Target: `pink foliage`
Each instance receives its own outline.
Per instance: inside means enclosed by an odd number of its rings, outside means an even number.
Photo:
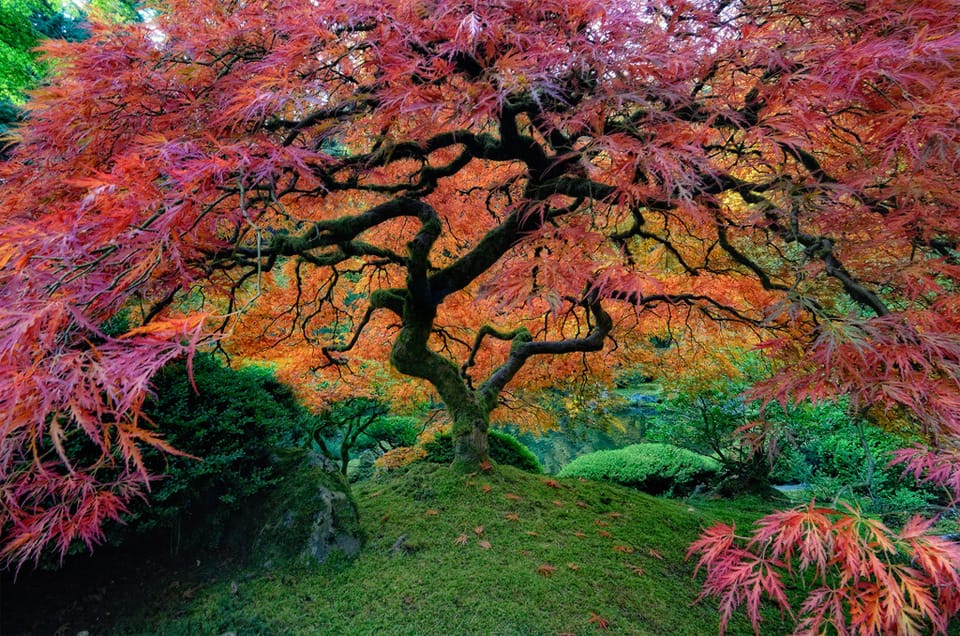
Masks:
[[[699,555],[697,570],[704,569],[706,578],[701,596],[719,598],[722,633],[734,611],[743,605],[756,633],[761,633],[761,600],[769,600],[796,621],[794,634],[821,634],[828,626],[838,634],[919,634],[927,624],[938,634],[945,634],[950,620],[960,609],[960,544],[931,533],[931,522],[914,516],[899,533],[851,508],[844,511],[810,506],[774,513],[761,519],[752,534],[742,537],[734,535],[734,528],[720,524],[706,530],[690,549],[688,556]],[[784,591],[787,586],[800,588],[806,596],[798,608],[793,606]]]

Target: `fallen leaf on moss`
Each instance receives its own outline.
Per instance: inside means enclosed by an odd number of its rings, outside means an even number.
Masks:
[[[593,612],[588,622],[589,623],[595,624],[598,629],[607,629],[609,625],[609,621]]]
[[[544,577],[552,575],[557,567],[544,563],[536,568],[536,573]]]

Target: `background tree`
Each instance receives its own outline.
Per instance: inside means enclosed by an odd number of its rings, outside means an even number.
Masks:
[[[677,363],[676,372],[665,376],[662,381],[663,396],[656,406],[658,413],[645,433],[645,438],[654,442],[665,442],[686,448],[716,459],[722,467],[723,479],[722,492],[751,492],[768,495],[776,461],[783,451],[789,452],[791,428],[776,405],[769,405],[761,412],[759,401],[749,402],[742,395],[759,380],[768,378],[771,373],[766,356],[740,349],[727,343],[715,342],[710,350],[699,354],[688,369]],[[751,434],[751,429],[758,429],[761,434]]]
[[[8,150],[7,130],[18,123],[22,115],[21,107],[26,98],[26,92],[40,82],[46,74],[46,65],[39,60],[35,49],[43,38],[53,38],[74,41],[83,39],[87,33],[84,27],[85,14],[79,5],[71,1],[29,0],[1,0],[0,5],[0,159],[4,158]],[[138,21],[137,2],[130,0],[97,0],[91,3],[85,3],[84,7],[104,18],[116,21]]]
[[[49,42],[45,51],[63,61],[57,80],[37,93],[16,155],[3,169],[0,269],[0,404],[4,405],[0,467],[5,558],[22,563],[50,541],[95,540],[101,518],[115,515],[146,475],[139,448],[162,441],[139,417],[150,377],[169,359],[193,352],[213,331],[226,349],[275,361],[309,393],[315,373],[350,375],[348,363],[419,378],[438,394],[451,416],[457,462],[471,466],[486,460],[490,416],[515,387],[536,385],[573,372],[612,373],[614,360],[666,329],[684,346],[702,332],[764,342],[769,352],[789,363],[759,394],[781,400],[849,394],[852,406],[902,410],[934,444],[949,445],[960,430],[957,257],[959,41],[952,2],[733,2],[627,2],[503,0],[495,3],[291,0],[273,4],[171,0],[150,25],[97,26],[83,43]],[[97,463],[76,466],[62,449],[64,430],[78,427],[103,451]],[[99,326],[123,307],[135,311],[140,325],[111,337]]]
[[[386,417],[390,411],[386,403],[369,398],[350,398],[333,404],[329,409],[321,414],[318,425],[313,432],[313,438],[325,456],[339,463],[341,473],[346,476],[351,453],[357,446],[361,436],[365,434],[372,435],[371,426]],[[331,449],[326,438],[336,436],[340,446],[335,454]]]

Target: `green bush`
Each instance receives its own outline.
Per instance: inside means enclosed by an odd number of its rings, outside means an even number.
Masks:
[[[389,415],[376,420],[364,433],[364,437],[358,443],[358,449],[377,449],[384,451],[397,447],[414,445],[423,427],[421,419],[413,416]]]
[[[270,371],[260,368],[228,369],[210,355],[196,355],[193,365],[194,389],[182,362],[169,365],[154,378],[154,397],[146,404],[145,412],[169,444],[192,457],[163,455],[151,449],[144,453],[145,461],[153,474],[162,476],[153,483],[146,503],[134,502],[125,527],[111,533],[115,543],[123,539],[132,531],[160,530],[170,534],[172,548],[211,547],[218,542],[226,520],[243,499],[261,491],[277,479],[277,468],[272,456],[275,448],[303,445],[313,427],[313,418],[296,400],[290,388],[277,381]]]
[[[719,473],[720,464],[712,459],[673,445],[650,443],[633,445],[620,449],[594,452],[578,457],[560,471],[559,477],[577,477],[612,482],[631,487],[656,495],[665,494],[681,496],[691,493],[697,485],[711,480]]]
[[[916,483],[910,477],[903,479],[901,468],[887,466],[893,451],[907,445],[907,441],[893,434],[874,427],[864,427],[858,430],[852,423],[818,438],[809,444],[815,468],[810,483],[813,494],[819,499],[826,501],[838,499],[852,500],[869,512],[882,515],[885,521],[897,525],[902,524],[910,515],[927,511],[931,506],[946,503],[934,488]]]
[[[495,463],[512,466],[528,472],[542,473],[543,469],[536,457],[530,450],[510,434],[495,430],[489,430],[489,456]],[[453,440],[450,434],[442,434],[423,446],[427,454],[423,461],[448,464],[453,462],[454,458]]]

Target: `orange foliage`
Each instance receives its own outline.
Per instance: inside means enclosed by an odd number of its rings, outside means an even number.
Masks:
[[[411,447],[401,447],[389,450],[378,458],[374,464],[389,469],[396,469],[410,464],[426,456],[426,452],[421,448],[417,446]]]

